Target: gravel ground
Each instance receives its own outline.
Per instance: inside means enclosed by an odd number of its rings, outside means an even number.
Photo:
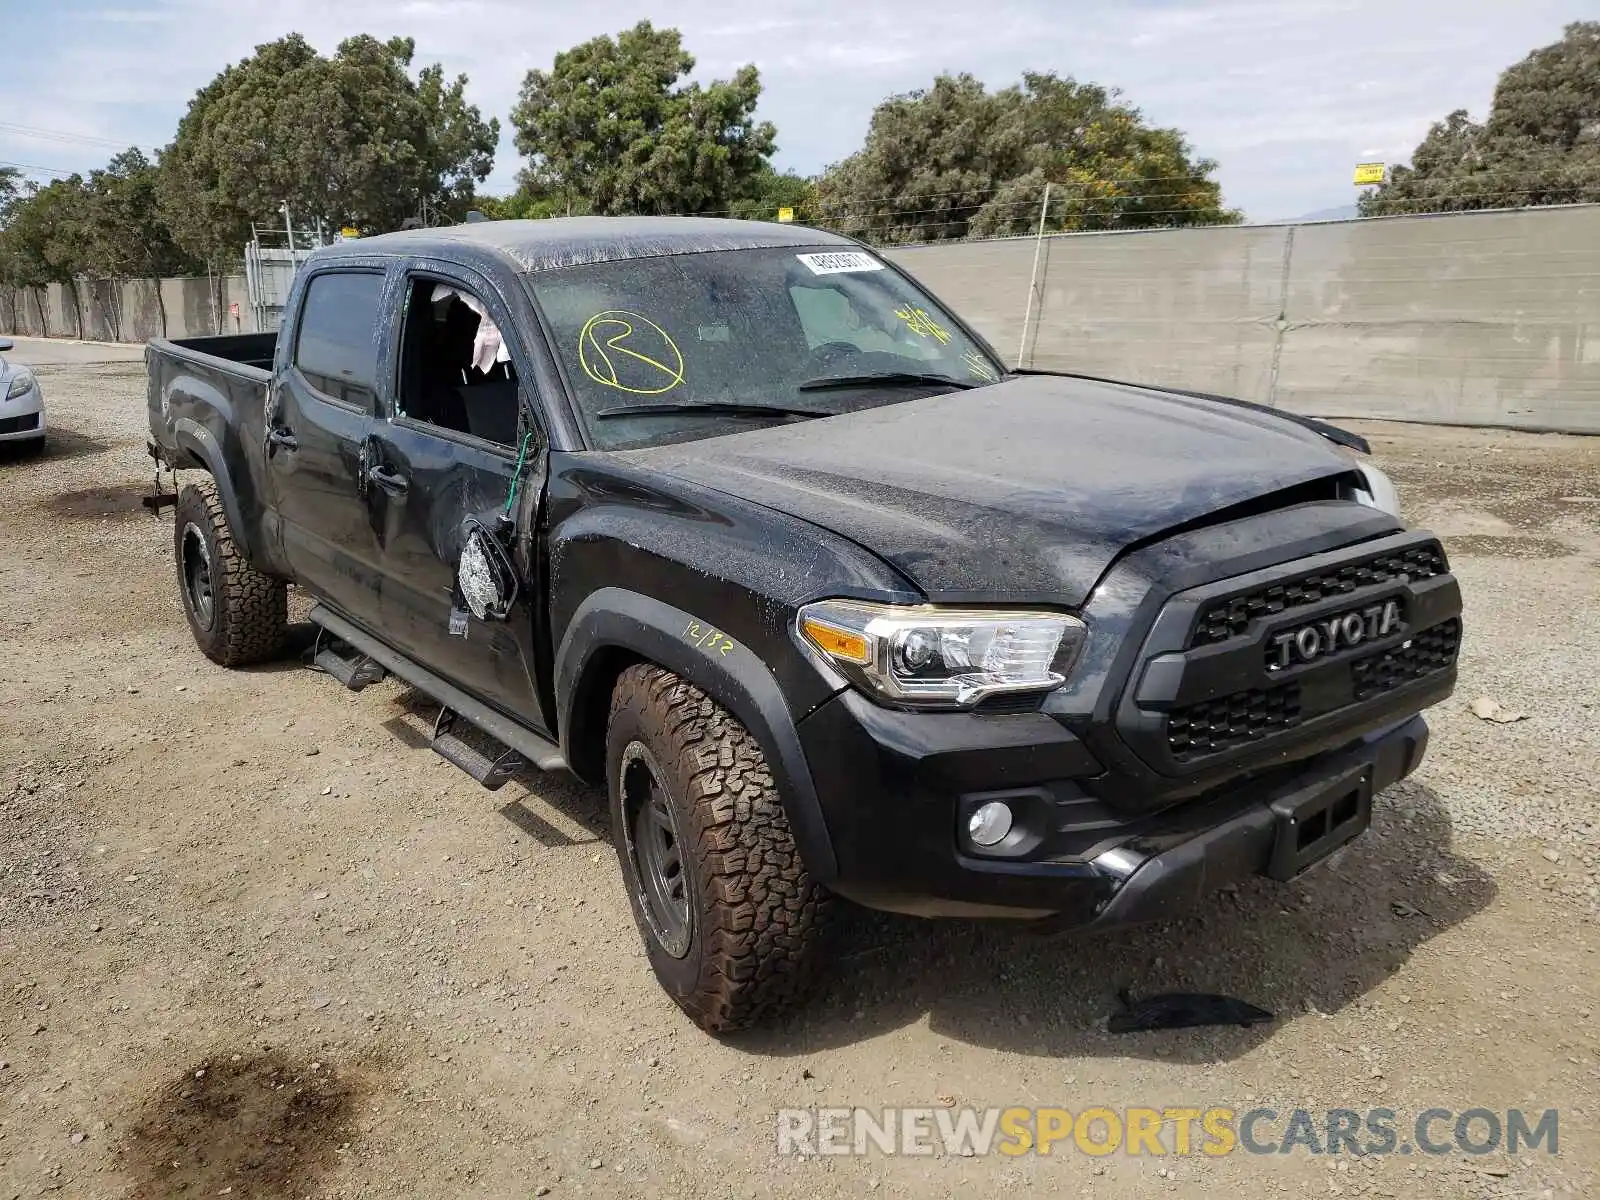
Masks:
[[[1600,815],[1594,706],[1600,699],[1600,440],[1375,424],[1364,426],[1415,520],[1443,534],[1468,598],[1461,691],[1432,713],[1433,753],[1417,777],[1380,798],[1375,828],[1340,860],[1286,888],[1259,880],[1212,899],[1186,922],[1095,937],[1042,940],[1004,928],[861,915],[841,932],[831,983],[785,1026],[717,1042],[689,1027],[650,978],[619,885],[600,795],[535,773],[491,795],[425,749],[426,707],[392,681],[354,696],[290,661],[239,673],[215,669],[192,648],[172,584],[170,525],[144,515],[143,382],[137,352],[51,347],[42,377],[58,431],[43,461],[0,463],[0,1106],[0,1197],[636,1196],[1083,1195],[1574,1197],[1594,1194],[1600,1160],[1596,961]],[[772,1115],[782,1105],[983,1105],[1148,1106],[1561,1109],[1560,1155],[1171,1157],[777,1158]],[[1273,1010],[1273,1025],[1114,1037],[1103,1030],[1119,988],[1224,991]],[[1504,725],[1472,715],[1479,697],[1526,717]]]

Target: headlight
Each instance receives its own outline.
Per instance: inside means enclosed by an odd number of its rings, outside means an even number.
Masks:
[[[1384,472],[1368,463],[1360,463],[1355,467],[1363,481],[1351,490],[1350,498],[1391,515],[1398,520],[1401,516],[1397,489]]]
[[[22,395],[30,390],[34,384],[34,378],[29,373],[19,373],[12,378],[6,394],[6,399],[10,400]]]
[[[944,608],[932,605],[900,606],[832,599],[802,607],[796,624],[803,640],[860,687],[892,703],[919,707],[968,708],[990,695],[1048,691],[1062,684],[1086,637],[1086,626],[1078,619],[1061,613]]]

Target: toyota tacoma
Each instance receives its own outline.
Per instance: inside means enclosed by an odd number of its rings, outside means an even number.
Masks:
[[[439,706],[434,748],[492,788],[525,767],[568,771],[608,792],[611,830],[634,916],[659,983],[702,1029],[722,1033],[778,1014],[812,977],[830,898],[921,916],[1012,918],[1051,931],[1181,917],[1212,890],[1253,873],[1290,880],[1367,829],[1374,794],[1417,769],[1429,736],[1420,712],[1452,692],[1462,627],[1460,592],[1436,537],[1403,526],[1392,489],[1359,437],[1317,421],[1236,400],[1068,374],[1012,371],[963,319],[867,245],[798,226],[678,217],[468,222],[352,240],[315,252],[297,275],[278,333],[149,344],[150,445],[160,467],[198,473],[155,503],[173,505],[177,584],[199,649],[230,667],[284,652],[288,587],[310,594],[318,639],[307,659],[354,689],[393,674]]]

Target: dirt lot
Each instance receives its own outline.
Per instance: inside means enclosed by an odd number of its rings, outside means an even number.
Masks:
[[[864,916],[842,933],[832,984],[787,1026],[716,1043],[689,1026],[653,983],[626,910],[598,794],[536,773],[491,795],[430,753],[421,708],[393,682],[354,695],[294,662],[230,674],[193,650],[172,583],[170,524],[144,515],[142,364],[81,347],[74,362],[39,368],[58,430],[45,459],[0,467],[0,1196],[177,1197],[975,1195],[1001,1190],[1052,1195],[1581,1196],[1599,1192],[1600,930],[1600,440],[1369,425],[1379,457],[1398,479],[1411,516],[1444,534],[1467,593],[1468,627],[1461,692],[1433,713],[1434,752],[1418,777],[1381,797],[1376,828],[1336,864],[1289,888],[1262,882],[1216,898],[1185,923],[1089,939],[1040,940],[1006,929]],[[1560,1109],[1560,1154],[1167,1157],[777,1158],[773,1111],[781,1106],[950,1104],[1336,1107]],[[1103,1026],[1122,984],[1134,990],[1220,990],[1270,1008],[1272,1025],[1114,1037]],[[1507,725],[1478,719],[1468,706],[1483,695],[1527,716]]]

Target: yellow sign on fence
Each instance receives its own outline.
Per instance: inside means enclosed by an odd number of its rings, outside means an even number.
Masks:
[[[1358,186],[1383,184],[1387,167],[1381,162],[1374,163],[1360,163],[1356,165],[1354,173],[1354,184]]]
[[[792,223],[794,220],[794,209],[791,207],[779,207],[777,214],[777,221],[781,223]]]

